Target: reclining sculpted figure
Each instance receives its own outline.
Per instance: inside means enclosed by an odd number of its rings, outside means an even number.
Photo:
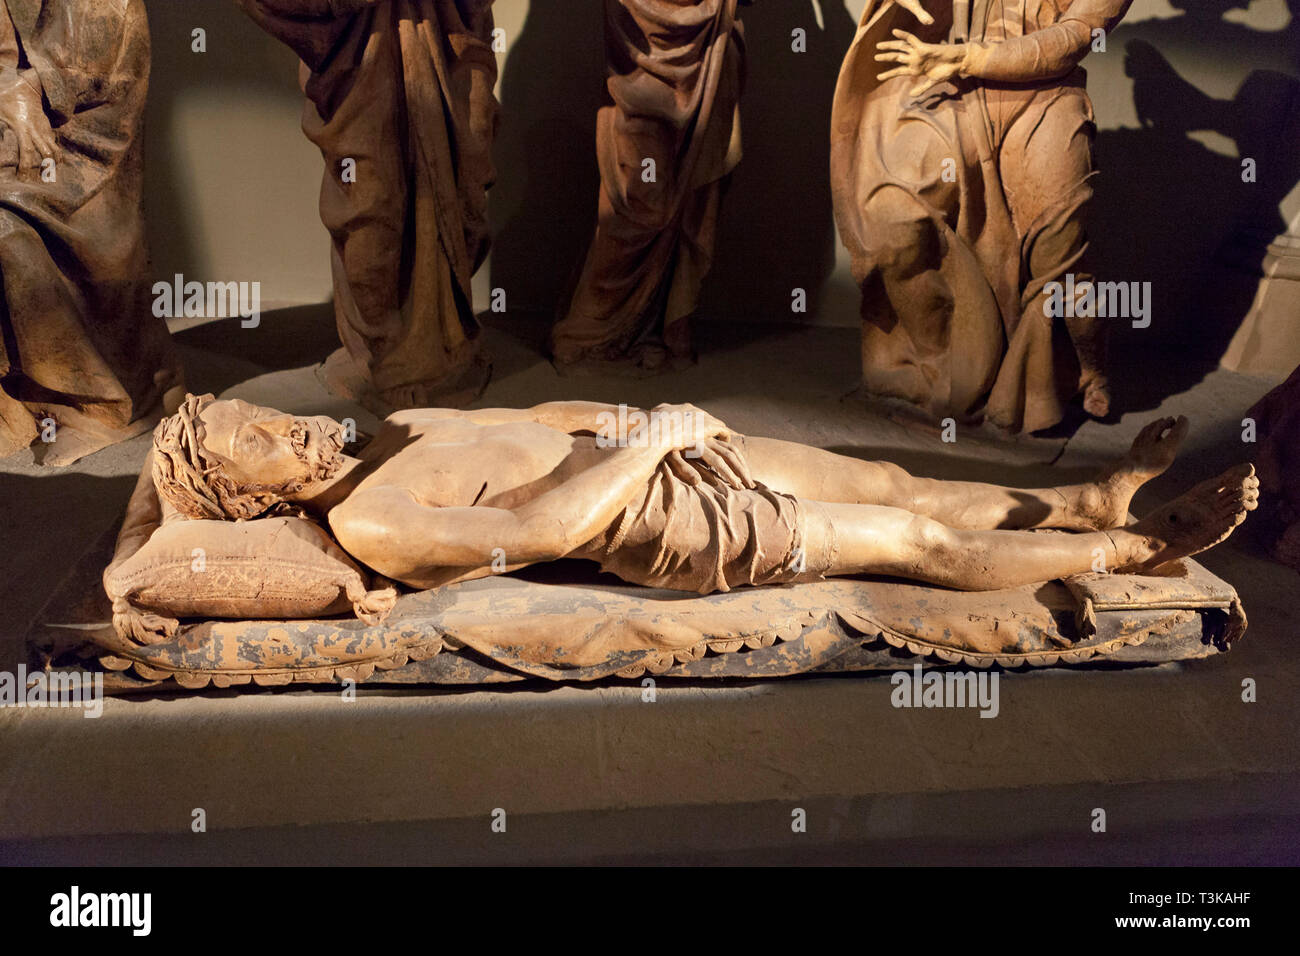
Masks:
[[[324,518],[343,549],[373,570],[417,588],[431,588],[563,557],[588,558],[630,583],[707,593],[748,585],[816,580],[828,575],[885,574],[969,591],[1015,587],[1096,570],[1145,571],[1219,543],[1257,506],[1258,486],[1252,465],[1234,467],[1131,525],[1124,526],[1133,492],[1169,466],[1187,429],[1186,419],[1161,419],[1144,428],[1128,454],[1092,483],[1033,490],[916,478],[890,463],[861,461],[800,444],[733,433],[718,419],[690,405],[660,406],[648,414],[584,402],[551,402],[525,410],[408,410],[391,415],[357,458],[343,453],[343,427],[327,417],[302,418],[211,395],[191,397],[154,432],[154,480],[161,498],[192,518],[245,519],[287,504]],[[644,427],[623,430],[613,423],[640,418]],[[1032,528],[1057,528],[1078,533],[1034,534]]]

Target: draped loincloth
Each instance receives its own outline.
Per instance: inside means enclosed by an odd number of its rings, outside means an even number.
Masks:
[[[736,489],[719,482],[690,486],[661,462],[643,494],[634,498],[604,532],[571,556],[597,560],[603,570],[633,584],[707,594],[744,586],[819,580],[832,568],[834,534],[828,516],[816,502],[804,501],[761,485],[751,489]]]

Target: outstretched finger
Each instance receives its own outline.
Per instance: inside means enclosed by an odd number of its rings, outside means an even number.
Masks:
[[[914,35],[906,31],[900,29],[896,29],[891,32],[896,37],[905,41],[911,46],[919,47],[923,45],[922,41]]]
[[[877,80],[884,81],[899,76],[909,76],[914,74],[911,68],[903,66],[892,69],[878,75]]]
[[[915,16],[922,24],[929,25],[934,24],[934,18],[923,8],[918,0],[895,0],[896,3]]]

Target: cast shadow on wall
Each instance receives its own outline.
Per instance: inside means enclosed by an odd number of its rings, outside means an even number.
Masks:
[[[1152,409],[1166,396],[1187,390],[1212,371],[1252,306],[1268,244],[1288,229],[1278,207],[1300,178],[1300,0],[1287,0],[1292,19],[1282,31],[1262,31],[1221,19],[1226,12],[1243,5],[1239,0],[1170,0],[1183,14],[1171,19],[1146,21],[1116,30],[1109,42],[1123,57],[1141,127],[1100,131],[1097,142],[1099,175],[1091,225],[1099,279],[1152,282],[1152,327],[1134,330],[1128,322],[1119,322],[1111,343],[1117,406],[1127,412]],[[1256,64],[1230,98],[1214,98],[1180,75],[1170,61],[1191,57],[1199,64]],[[1237,157],[1214,151],[1188,134],[1211,131],[1232,141]],[[1243,182],[1244,158],[1256,161],[1257,180]],[[1140,371],[1155,367],[1162,373],[1154,376]]]
[[[218,90],[237,110],[252,98],[270,102],[298,123],[302,110],[302,94],[286,75],[296,77],[294,56],[267,36],[229,0],[149,0],[146,4],[151,36],[152,58],[151,78],[145,124],[146,148],[146,221],[154,275],[165,277],[185,271],[200,258],[191,224],[195,202],[184,190],[191,176],[178,135],[188,96],[196,92]],[[205,30],[207,53],[196,53],[192,47],[192,31],[198,28]],[[232,168],[225,188],[236,189],[243,173]],[[303,215],[317,217],[314,206]]]
[[[826,284],[834,269],[838,239],[835,232],[829,172],[831,110],[838,73],[858,26],[841,0],[800,0],[794,3],[759,3],[743,8],[748,67],[741,112],[744,157],[733,177],[724,201],[714,268],[701,296],[700,319],[737,323],[747,337],[760,338],[766,325],[806,322],[816,316]],[[792,312],[793,292],[797,288],[807,291],[807,313]],[[795,29],[804,30],[806,53],[793,50]]]
[[[493,153],[497,176],[489,195],[489,215],[494,234],[490,264],[490,286],[506,290],[508,312],[538,313],[537,341],[544,339],[556,306],[586,244],[594,222],[599,179],[595,163],[595,119],[604,97],[603,0],[531,0],[523,28],[511,47],[500,82],[501,118]]]
[[[741,8],[747,51],[747,76],[741,107],[744,156],[725,197],[714,265],[701,298],[697,320],[743,322],[758,335],[762,322],[788,322],[815,314],[821,289],[835,266],[835,241],[828,173],[830,112],[838,70],[857,27],[840,0],[801,0],[797,3],[763,3]],[[505,289],[510,310],[534,313],[536,340],[541,341],[586,249],[594,223],[599,185],[595,145],[595,117],[606,98],[602,0],[532,0],[522,31],[512,47],[501,81],[502,118],[494,151],[498,179],[489,196],[494,232],[490,286]],[[808,315],[791,313],[792,289],[808,291]],[[792,50],[792,30],[806,31],[807,52]]]

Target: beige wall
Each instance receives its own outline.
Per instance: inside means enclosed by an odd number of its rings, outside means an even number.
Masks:
[[[259,31],[230,0],[148,0],[154,44],[154,68],[149,115],[147,209],[156,275],[262,281],[264,305],[320,302],[330,294],[327,241],[316,212],[321,160],[299,129],[301,102],[294,54]],[[1300,76],[1300,41],[1285,0],[1259,0],[1224,15],[1225,0],[1138,0],[1105,52],[1087,60],[1099,125],[1098,257],[1104,275],[1177,284],[1201,273],[1214,250],[1234,228],[1282,231],[1288,221],[1300,226],[1300,173],[1277,157],[1261,162],[1259,190],[1273,204],[1242,218],[1241,194],[1231,182],[1242,130],[1171,131],[1139,125],[1133,86],[1138,82],[1159,111],[1176,97],[1177,83],[1149,56],[1132,65],[1132,44],[1151,43],[1177,75],[1221,101],[1237,98],[1251,72],[1267,69]],[[839,65],[865,0],[762,0],[744,10],[750,70],[743,113],[746,156],[727,199],[715,270],[702,306],[706,318],[851,324],[857,321],[856,293],[833,233],[826,168],[830,99]],[[497,243],[493,259],[477,278],[480,295],[496,284],[507,289],[511,309],[550,309],[583,246],[595,208],[594,113],[603,96],[600,0],[496,0],[496,18],[509,40],[498,86],[504,115],[496,152],[499,175],[491,206]],[[807,287],[816,307],[808,317],[789,314],[790,289]],[[790,52],[790,32],[797,26],[808,31],[808,53]],[[200,26],[207,32],[207,53],[191,53],[191,31]],[[1247,117],[1259,106],[1248,97],[1225,115]],[[1188,5],[1211,13],[1205,18],[1180,11]]]

